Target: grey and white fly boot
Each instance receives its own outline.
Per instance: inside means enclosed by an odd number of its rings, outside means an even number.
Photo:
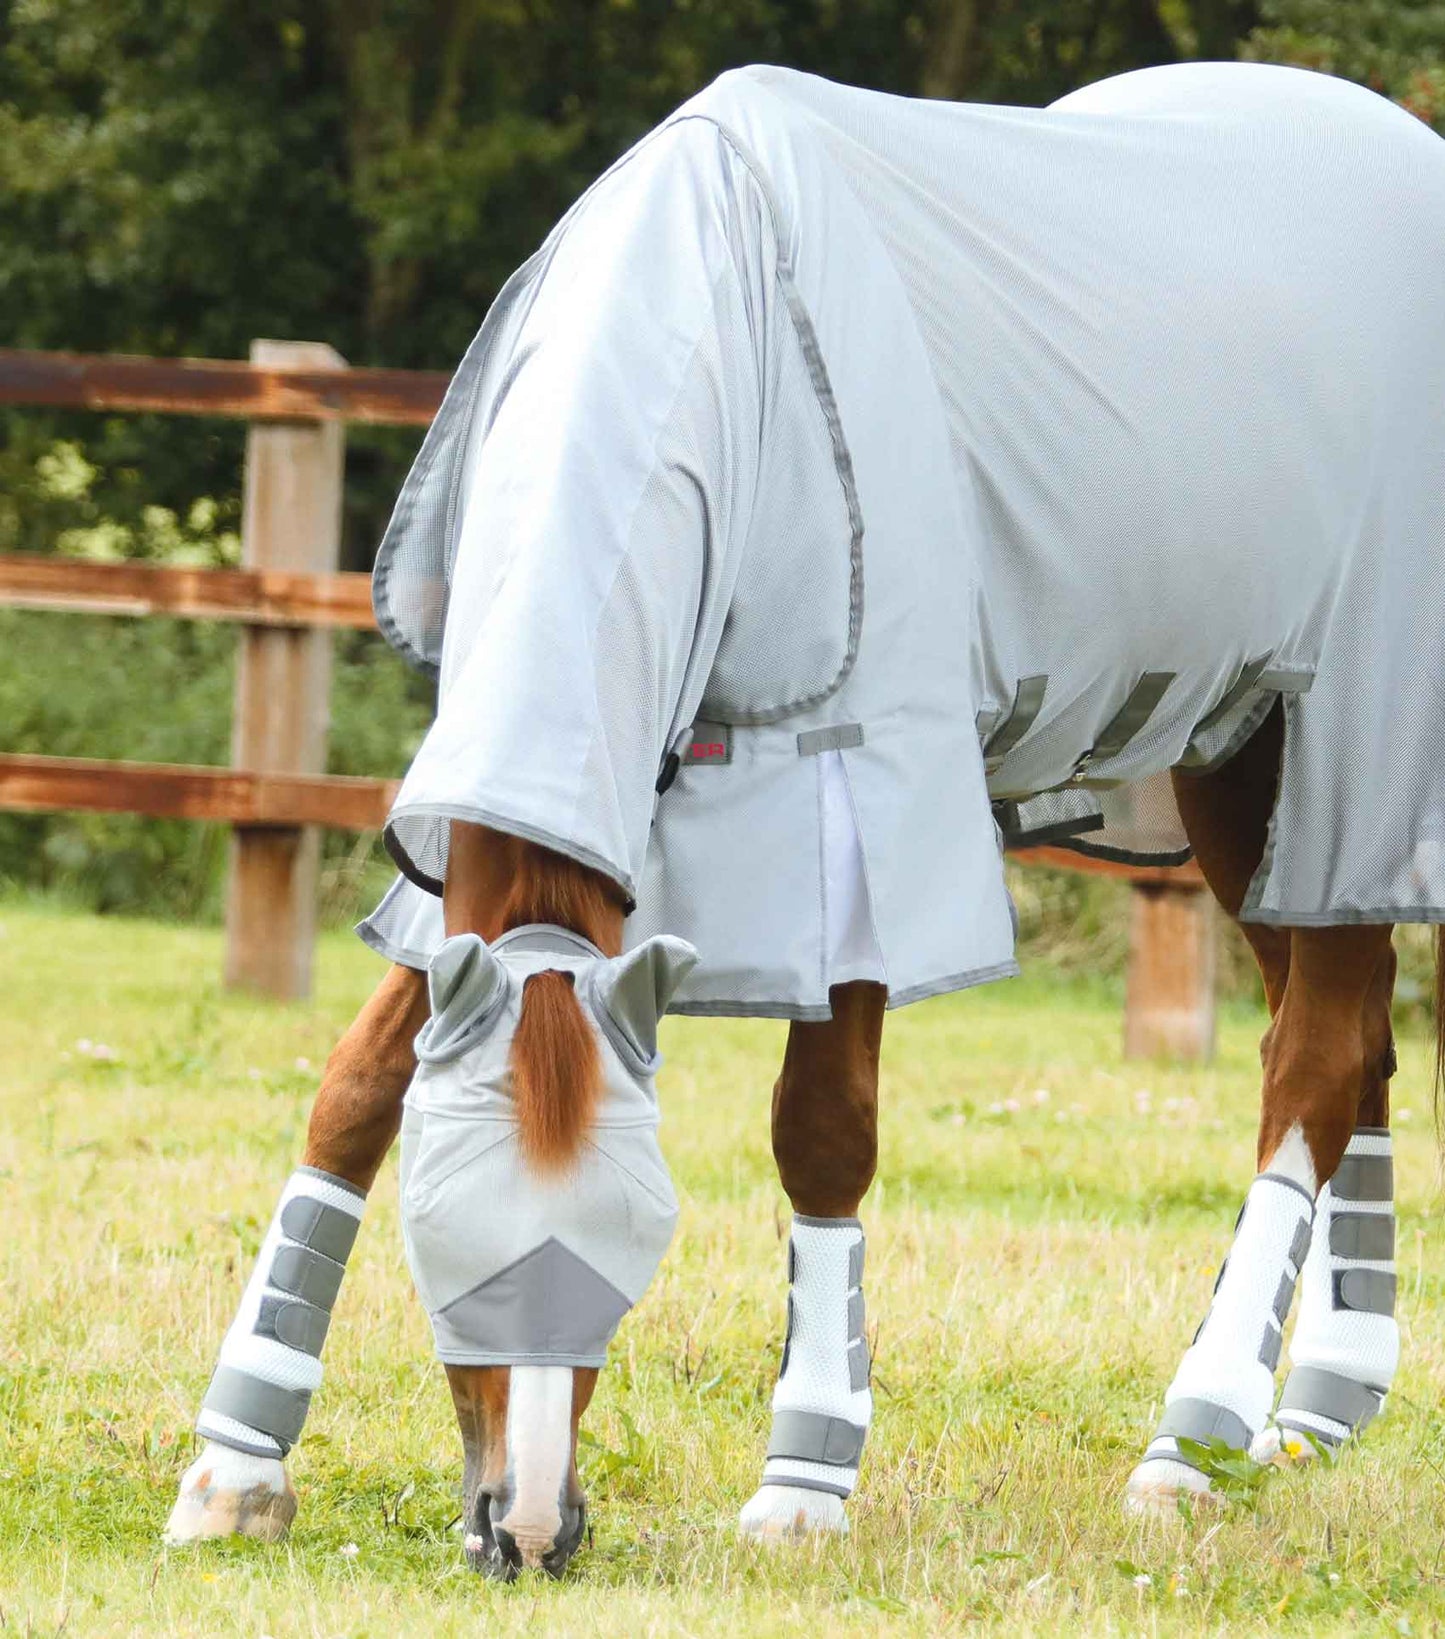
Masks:
[[[364,1206],[364,1193],[343,1179],[304,1165],[287,1182],[236,1316],[226,1336],[195,1427],[208,1443],[182,1479],[179,1496],[166,1526],[166,1541],[178,1543],[237,1534],[275,1541],[285,1534],[297,1506],[282,1460],[299,1437],[312,1395],[322,1380],[321,1349]]]
[[[872,1409],[862,1281],[866,1240],[857,1218],[826,1219],[796,1215],[789,1248],[788,1320],[781,1367],[773,1398],[773,1420],[762,1486],[740,1513],[742,1531],[766,1539],[785,1539],[848,1530],[844,1503],[854,1490]]]
[[[1210,1496],[1210,1481],[1187,1442],[1206,1447],[1217,1441],[1231,1450],[1247,1451],[1268,1420],[1274,1397],[1274,1377],[1282,1346],[1282,1330],[1311,1241],[1315,1202],[1301,1185],[1281,1174],[1266,1172],[1255,1177],[1236,1225],[1234,1241],[1219,1274],[1211,1306],[1165,1395],[1165,1410],[1143,1460],[1132,1473],[1125,1492],[1126,1506],[1135,1511],[1172,1508],[1181,1496]]]
[[[1395,1224],[1392,1147],[1389,1129],[1362,1126],[1355,1131],[1333,1179],[1322,1188],[1317,1203],[1315,1233],[1300,1286],[1300,1310],[1290,1349],[1291,1365],[1272,1424],[1262,1432],[1252,1448],[1258,1460],[1308,1460],[1322,1448],[1332,1452],[1363,1430],[1381,1410],[1399,1362],[1399,1332],[1396,1320]]]

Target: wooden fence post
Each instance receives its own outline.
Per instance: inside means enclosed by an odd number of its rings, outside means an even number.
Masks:
[[[319,870],[319,833],[315,827],[236,826],[232,838],[226,916],[225,984],[284,998],[303,998],[310,990]],[[335,571],[339,565],[345,426],[333,423],[252,423],[247,438],[242,536],[243,565],[251,570]],[[329,721],[331,634],[303,627],[248,626],[241,637],[232,736],[232,765],[256,772],[311,774],[324,772]],[[326,344],[259,340],[250,345],[251,363],[274,368],[345,370],[347,362]]]
[[[1124,1055],[1132,1059],[1165,1056],[1203,1062],[1213,1057],[1215,1032],[1215,924],[1213,899],[1201,886],[1136,885],[1131,894],[1131,924],[1125,1012]]]

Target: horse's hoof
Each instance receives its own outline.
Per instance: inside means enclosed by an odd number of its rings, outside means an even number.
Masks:
[[[1255,1438],[1250,1449],[1250,1455],[1256,1462],[1281,1467],[1290,1467],[1308,1463],[1320,1455],[1319,1448],[1303,1435],[1292,1429],[1283,1428],[1276,1424],[1268,1424]]]
[[[1140,1463],[1130,1476],[1125,1489],[1124,1504],[1126,1512],[1135,1515],[1163,1515],[1176,1513],[1180,1500],[1211,1502],[1219,1501],[1219,1494],[1212,1490],[1208,1477],[1184,1463],[1168,1458],[1153,1458]]]
[[[179,1494],[164,1530],[164,1540],[169,1546],[236,1536],[250,1537],[268,1543],[284,1538],[298,1506],[283,1463],[277,1458],[257,1457],[209,1441],[200,1457],[182,1477]]]
[[[848,1523],[842,1498],[832,1493],[778,1484],[765,1484],[744,1507],[739,1517],[739,1527],[743,1533],[768,1542],[795,1542],[818,1536],[847,1534]]]

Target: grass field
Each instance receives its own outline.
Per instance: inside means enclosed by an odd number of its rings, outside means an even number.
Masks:
[[[378,1183],[328,1344],[327,1378],[291,1467],[302,1507],[289,1544],[162,1551],[158,1535],[193,1445],[189,1422],[281,1183],[297,1155],[322,1061],[380,967],[344,935],[323,942],[315,1003],[286,1009],[221,996],[218,934],[0,906],[0,1634],[248,1635],[691,1634],[1021,1632],[1430,1632],[1445,1621],[1445,1440],[1436,1411],[1445,1378],[1440,1229],[1423,1039],[1406,1040],[1397,1084],[1404,1366],[1387,1415],[1336,1469],[1269,1475],[1252,1500],[1164,1522],[1126,1522],[1117,1499],[1197,1320],[1252,1167],[1260,1017],[1243,1007],[1224,1017],[1217,1065],[1187,1072],[1120,1062],[1118,995],[1050,971],[895,1014],[886,1037],[882,1166],[865,1211],[878,1407],[849,1540],[820,1550],[760,1550],[731,1529],[759,1474],[782,1315],[784,1206],[767,1149],[767,1101],[784,1027],[766,1023],[672,1021],[665,1031],[664,1140],[684,1207],[679,1235],[655,1288],[624,1325],[600,1390],[584,1460],[596,1537],[564,1584],[485,1585],[464,1571],[454,1531],[460,1445],[402,1258],[392,1168]]]

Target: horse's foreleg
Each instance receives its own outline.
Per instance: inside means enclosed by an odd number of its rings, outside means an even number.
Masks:
[[[1321,1184],[1335,1174],[1352,1140],[1363,1088],[1386,1067],[1388,1012],[1381,1018],[1377,1003],[1394,967],[1388,926],[1293,929],[1288,982],[1267,1039],[1257,1175],[1248,1195],[1207,1316],[1166,1394],[1166,1410],[1144,1461],[1130,1478],[1128,1496],[1138,1506],[1168,1503],[1184,1492],[1208,1493],[1209,1481],[1189,1442],[1248,1449],[1269,1419],[1284,1322],[1315,1231],[1315,1198]],[[1368,1268],[1344,1286],[1348,1307],[1369,1312],[1383,1304],[1381,1281],[1387,1280],[1392,1307],[1393,1279]],[[1317,1373],[1300,1378],[1320,1414],[1345,1411],[1341,1385],[1322,1385]],[[1367,1157],[1363,1169],[1349,1169],[1352,1202],[1360,1199],[1355,1173],[1375,1173]],[[1362,1245],[1351,1241],[1350,1254],[1357,1259]]]
[[[236,1316],[224,1340],[196,1427],[207,1443],[185,1475],[165,1532],[169,1542],[183,1542],[239,1534],[273,1541],[285,1533],[296,1507],[283,1460],[300,1433],[311,1396],[321,1381],[320,1351],[368,1190],[399,1127],[402,1099],[415,1066],[412,1044],[428,1013],[424,975],[397,967],[390,971],[330,1057],[312,1112],[303,1163],[287,1182]]]
[[[862,1288],[864,1235],[856,1213],[875,1171],[878,1062],[886,994],[882,986],[862,983],[833,988],[831,1021],[791,1026],[783,1069],[774,1090],[772,1140],[780,1177],[794,1210],[789,1252],[788,1322],[780,1371],[773,1398],[773,1421],[762,1486],[741,1513],[742,1529],[767,1539],[847,1530],[843,1504],[855,1485],[872,1407]]]

